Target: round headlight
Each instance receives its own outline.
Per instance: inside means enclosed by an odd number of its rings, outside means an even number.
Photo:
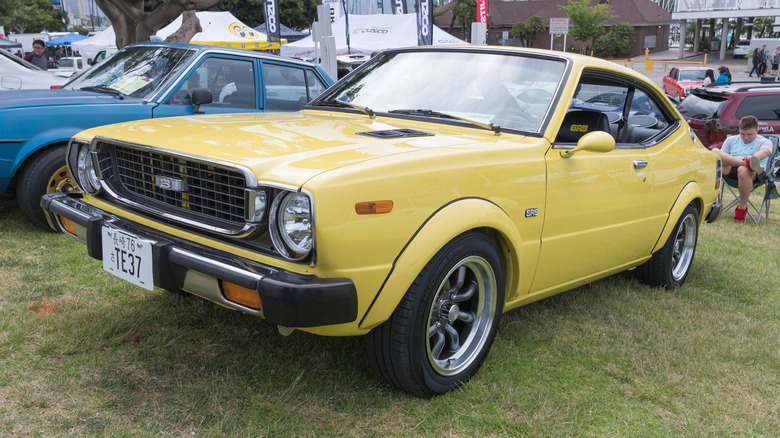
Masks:
[[[97,193],[100,187],[100,184],[93,164],[89,145],[82,145],[79,151],[78,158],[78,176],[79,182],[83,190],[91,194]]]
[[[308,196],[301,193],[290,193],[277,197],[272,208],[272,216],[271,233],[274,244],[278,251],[285,257],[292,260],[299,260],[305,257],[311,252],[313,245],[313,228],[311,206]]]

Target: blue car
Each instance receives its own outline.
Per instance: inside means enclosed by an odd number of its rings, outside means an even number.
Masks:
[[[144,43],[129,46],[64,85],[61,89],[0,91],[0,194],[15,195],[22,213],[39,227],[49,229],[39,204],[42,195],[46,193],[77,191],[76,186],[69,178],[65,164],[67,142],[76,133],[95,126],[147,118],[255,111],[296,111],[334,82],[321,68],[310,63],[265,53],[211,46],[167,43]]]

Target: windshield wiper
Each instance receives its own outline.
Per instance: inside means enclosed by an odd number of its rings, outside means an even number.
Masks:
[[[310,105],[315,106],[327,106],[350,107],[356,109],[368,115],[372,119],[376,118],[374,111],[367,107],[360,105],[335,99],[321,101],[310,103]]]
[[[123,99],[125,95],[124,93],[120,91],[103,85],[93,86],[83,87],[79,90],[86,91],[92,91],[110,94],[115,95]]]
[[[390,113],[410,115],[415,115],[429,117],[450,118],[466,122],[472,124],[481,128],[493,131],[496,135],[500,135],[501,129],[499,125],[495,125],[491,123],[487,123],[481,122],[467,118],[452,114],[428,109],[397,109],[388,111]]]

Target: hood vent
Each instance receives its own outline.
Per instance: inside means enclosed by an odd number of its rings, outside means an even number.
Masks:
[[[378,138],[389,139],[405,138],[412,137],[433,136],[434,134],[415,130],[411,129],[392,129],[390,130],[370,131],[362,132],[358,132],[355,134]]]

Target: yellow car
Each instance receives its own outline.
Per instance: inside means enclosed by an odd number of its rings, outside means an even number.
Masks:
[[[297,330],[328,336],[366,335],[368,354],[380,377],[404,391],[426,398],[462,385],[475,374],[489,352],[502,312],[632,268],[640,282],[671,289],[684,283],[692,264],[700,224],[717,218],[721,163],[704,147],[659,88],[637,73],[596,58],[542,50],[472,46],[467,47],[423,47],[389,51],[373,58],[297,113],[211,115],[135,121],[90,129],[72,138],[67,155],[68,167],[83,194],[47,194],[41,202],[51,225],[76,237],[108,272],[146,289],[184,290],[227,307],[266,319],[284,334]]]

